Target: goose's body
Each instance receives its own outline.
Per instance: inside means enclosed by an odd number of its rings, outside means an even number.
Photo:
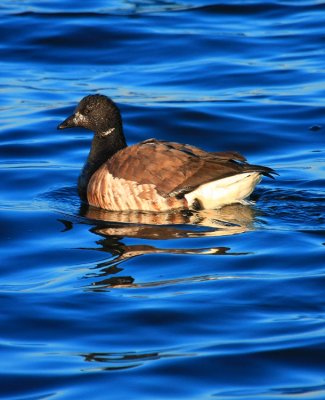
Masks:
[[[235,152],[207,152],[194,146],[150,139],[132,146],[127,146],[123,133],[120,113],[114,102],[103,95],[92,95],[84,98],[79,104],[74,114],[59,125],[60,129],[79,126],[95,131],[91,149],[86,163],[80,176],[78,185],[80,196],[91,205],[113,211],[130,210],[166,211],[173,209],[188,209],[195,208],[214,209],[230,203],[241,202],[249,196],[264,175],[272,177],[273,170],[267,167],[248,164],[243,156]]]

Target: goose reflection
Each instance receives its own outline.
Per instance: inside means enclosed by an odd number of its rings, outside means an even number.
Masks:
[[[220,210],[180,211],[176,211],[167,213],[141,212],[132,211],[126,212],[116,212],[108,211],[91,207],[86,207],[81,210],[80,214],[90,220],[96,221],[99,226],[93,231],[101,235],[165,240],[170,239],[210,236],[214,237],[238,234],[254,229],[253,224],[257,212],[249,205],[237,204],[222,207]],[[109,224],[100,224],[104,222]]]
[[[161,213],[143,212],[112,212],[90,207],[83,207],[80,211],[80,215],[86,223],[92,225],[91,232],[101,238],[95,243],[101,247],[89,248],[83,248],[87,250],[94,250],[109,253],[110,257],[106,261],[98,263],[86,277],[93,280],[88,289],[99,291],[111,288],[134,288],[174,284],[186,281],[198,281],[216,279],[210,276],[193,277],[138,284],[132,276],[122,275],[124,269],[122,265],[125,261],[141,256],[155,254],[208,255],[240,255],[249,253],[233,253],[230,248],[222,246],[215,246],[207,248],[182,248],[178,247],[164,248],[163,243],[168,240],[182,239],[187,238],[217,237],[240,234],[254,229],[254,221],[256,217],[256,211],[249,205],[236,204],[227,206],[217,210],[205,210],[194,212],[187,211],[183,212]],[[62,221],[67,229],[71,229],[71,221]],[[142,243],[133,243],[135,239],[139,239]],[[147,244],[143,243],[143,239],[151,242]],[[157,241],[156,245],[151,244],[152,240]],[[127,243],[128,239],[132,239],[131,244]]]

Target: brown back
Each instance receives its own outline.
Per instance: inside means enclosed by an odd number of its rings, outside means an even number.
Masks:
[[[244,157],[238,153],[234,152],[230,152],[210,153],[196,147],[188,145],[150,139],[132,146],[124,148],[118,152],[106,162],[106,166],[110,173],[115,177],[137,182],[139,184],[143,184],[147,183],[154,184],[158,193],[164,197],[171,196],[181,197],[201,185],[205,183],[241,173],[252,171],[268,174],[273,171],[265,167],[257,166],[252,166],[246,163]]]

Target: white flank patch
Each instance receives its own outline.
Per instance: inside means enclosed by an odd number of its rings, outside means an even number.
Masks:
[[[257,172],[251,172],[249,173],[245,173],[239,174],[202,185],[193,191],[185,195],[187,201],[190,207],[197,198],[201,205],[204,209],[215,209],[227,204],[242,202],[246,198],[252,193],[255,187],[261,180],[261,175]]]

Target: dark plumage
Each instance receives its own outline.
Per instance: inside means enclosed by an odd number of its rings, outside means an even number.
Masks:
[[[214,208],[227,204],[241,201],[250,194],[263,175],[270,177],[275,173],[271,168],[248,164],[243,156],[236,152],[207,152],[191,145],[150,139],[128,147],[123,132],[122,121],[118,107],[112,100],[102,95],[91,95],[82,99],[76,109],[75,113],[58,126],[58,129],[81,127],[95,131],[89,155],[79,178],[78,187],[80,196],[92,205],[111,210],[123,210],[130,209],[162,211],[175,208],[189,208],[193,207]]]

